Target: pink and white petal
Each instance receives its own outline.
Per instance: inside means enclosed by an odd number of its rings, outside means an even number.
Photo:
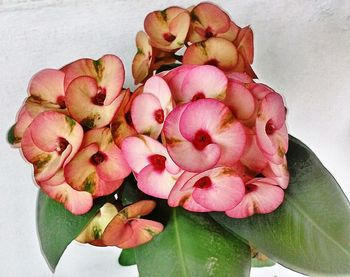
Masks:
[[[186,189],[182,190],[182,188],[187,181],[197,174],[198,173],[193,173],[184,171],[182,174],[176,182],[174,186],[169,195],[168,202],[169,207],[174,207],[181,206],[187,210],[195,212],[209,212],[212,211],[203,207],[193,200],[192,194],[193,190],[193,188]]]
[[[161,172],[159,172],[154,169],[153,165],[149,165],[144,168],[140,172],[137,177],[137,185],[140,190],[149,195],[155,197],[163,199],[167,199],[171,190],[173,187],[176,181],[179,176],[174,175],[170,174],[166,169]]]
[[[117,246],[123,249],[133,248],[135,247],[146,243],[153,239],[153,237],[161,232],[162,232],[163,228],[164,228],[162,224],[154,221],[143,219],[129,219],[127,225],[128,223],[131,227],[132,231],[131,235],[128,240],[118,244]]]
[[[197,67],[197,65],[182,65],[172,70],[167,74],[163,77],[168,84],[174,98],[175,102],[180,103],[181,103],[181,100],[183,97],[182,85],[184,80],[187,75],[193,68]]]
[[[284,159],[283,163],[279,164],[276,164],[271,162],[270,161],[263,171],[264,176],[271,178],[274,178],[278,184],[281,188],[286,189],[288,186],[290,177],[287,165],[287,160],[285,156]]]
[[[247,87],[251,92],[256,99],[258,100],[262,100],[269,94],[274,92],[274,90],[266,85],[265,84],[257,83],[250,83]]]
[[[128,176],[131,172],[131,170],[129,166],[124,158],[122,153],[120,149],[116,146],[112,147],[114,148],[110,148],[108,152],[105,152],[106,158],[102,163],[96,166],[97,173],[99,177],[105,181],[110,182],[120,179],[123,179]]]
[[[90,144],[90,145],[80,150],[68,164],[64,168],[64,175],[67,183],[75,189],[81,191],[89,191],[92,195],[95,191],[98,184],[98,177],[96,171],[95,165],[91,161],[91,157],[98,152],[99,148],[97,144]]]
[[[180,102],[190,102],[195,95],[202,94],[206,98],[214,98],[219,100],[223,100],[226,95],[227,84],[228,80],[224,73],[219,69],[213,66],[207,65],[202,65],[204,66],[199,66],[193,69],[185,76],[181,89],[182,93],[181,97]]]
[[[145,167],[150,164],[149,160],[149,156],[156,154],[162,155],[163,156],[167,156],[167,152],[165,148],[162,144],[155,140],[147,136],[141,135],[137,135],[139,136],[134,136],[126,138],[122,143],[121,148],[124,157],[131,168],[134,172],[138,173]]]
[[[79,191],[75,190],[66,183],[62,183],[62,184],[54,186],[42,186],[43,191],[51,198],[58,202],[62,203],[66,209],[70,211],[73,215],[81,215],[87,213],[91,208],[93,204],[93,199],[91,194],[87,192],[83,191]]]
[[[210,210],[215,211],[225,211],[231,209],[237,205],[243,198],[245,191],[244,183],[240,177],[236,175],[232,169],[228,167],[216,167],[218,168],[211,169],[201,173],[193,177],[183,186],[182,190],[185,190],[189,188],[194,187],[192,195],[193,199],[200,205]],[[210,184],[205,184],[209,186],[207,186],[202,188],[196,185],[204,179],[209,180]]]
[[[28,90],[30,95],[42,101],[45,101],[53,103],[58,103],[64,99],[64,81],[65,75],[63,71],[52,69],[44,69],[33,76],[29,84]]]
[[[146,82],[143,89],[143,93],[146,93],[154,95],[159,101],[162,108],[162,109],[166,109],[167,107],[172,106],[171,97],[171,92],[168,85],[164,80],[164,79],[158,76],[154,76],[149,79]]]
[[[254,98],[248,89],[243,85],[230,80],[228,84],[227,93],[224,103],[231,109],[236,117],[240,120],[246,120],[250,118],[253,114],[255,110],[255,103]]]
[[[229,79],[238,83],[244,84],[248,84],[253,83],[253,79],[247,74],[246,73],[234,72],[229,72],[231,73],[227,73],[226,75]]]
[[[247,134],[246,136],[247,140],[245,149],[243,154],[240,160],[242,164],[243,164],[251,170],[255,172],[261,172],[266,166],[268,161],[267,160],[265,156],[260,149],[257,143],[255,134]]]
[[[263,114],[263,116],[273,121],[274,128],[278,129],[282,127],[282,126],[285,122],[286,117],[285,108],[282,96],[277,93],[273,92],[269,93],[261,103],[261,105],[259,109],[259,112]]]
[[[226,211],[226,215],[230,217],[237,218],[243,218],[248,217],[254,214],[264,214],[272,212],[278,208],[282,204],[284,197],[284,193],[282,189],[278,186],[271,180],[262,180],[268,178],[258,178],[253,180],[247,185],[249,189],[241,202],[237,206],[230,210]]]
[[[88,128],[98,128],[103,127],[107,125],[112,121],[113,117],[120,105],[123,99],[124,95],[122,94],[117,97],[110,105],[98,105],[94,103],[94,99],[98,93],[98,89],[96,81],[92,77],[82,76],[84,77],[79,77],[73,80],[68,87],[66,93],[66,105],[68,110],[72,117],[83,125]]]
[[[142,93],[136,97],[132,103],[131,108],[131,116],[134,127],[138,133],[149,135],[153,138],[157,138],[161,132],[163,124],[164,116],[164,111],[157,97],[152,94],[148,93]],[[156,116],[157,111],[161,111],[163,114],[163,120],[157,122]]]
[[[267,158],[267,159],[276,164],[280,164],[284,163],[285,154],[287,153],[288,149],[288,133],[285,123],[280,129],[275,131],[270,137],[272,144],[277,149],[275,153],[271,155],[264,153]]]

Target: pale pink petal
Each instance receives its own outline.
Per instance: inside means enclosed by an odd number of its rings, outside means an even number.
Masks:
[[[167,199],[171,190],[173,187],[178,177],[178,176],[170,174],[166,169],[160,172],[156,171],[152,165],[149,165],[144,168],[140,172],[137,177],[137,184],[139,189],[145,193],[154,197],[165,199]]]
[[[168,85],[167,84],[164,80],[164,79],[158,76],[154,76],[149,79],[146,82],[143,89],[143,93],[148,93],[153,95],[158,99],[163,110],[169,109],[173,108],[172,107],[171,98],[171,92]],[[168,110],[166,114],[164,115],[166,116],[170,110]]]
[[[226,74],[226,76],[230,79],[236,82],[243,84],[248,84],[253,83],[253,81],[251,77],[247,74],[246,73],[234,72],[231,72]]]
[[[204,66],[199,66],[191,70],[184,78],[183,83],[181,89],[180,103],[184,103],[189,102],[195,100],[195,97],[202,98],[214,98],[219,100],[223,100],[226,95],[227,83],[227,79],[224,73],[216,67],[208,65],[202,65]]]
[[[270,178],[256,178],[249,182],[246,186],[246,193],[242,201],[234,208],[232,210],[226,211],[226,215],[230,217],[237,218],[243,218],[248,217],[254,214],[264,214],[272,212],[276,209],[282,204],[284,197],[284,193],[282,189],[278,186],[276,186],[276,182]]]
[[[52,69],[44,69],[33,76],[29,84],[28,90],[30,95],[37,99],[37,100],[60,104],[64,104],[64,81],[65,75],[63,71]]]
[[[257,146],[256,135],[254,134],[247,134],[247,141],[246,145],[245,150],[240,160],[242,164],[246,166],[251,170],[255,172],[260,172],[265,168],[267,164],[267,160],[265,156],[261,151],[258,145]]]
[[[193,200],[192,193],[194,189],[193,187],[192,187],[188,189],[182,189],[186,182],[194,176],[197,174],[195,173],[187,172],[183,172],[183,173],[176,182],[174,186],[169,195],[168,202],[169,207],[174,207],[181,206],[187,210],[195,212],[210,212],[210,210],[206,208],[203,207]]]
[[[224,103],[231,109],[236,117],[240,120],[246,120],[250,118],[254,113],[255,109],[255,105],[254,98],[250,92],[247,88],[240,84],[230,80],[228,84],[227,93]]]
[[[136,97],[132,103],[131,110],[131,116],[134,127],[138,133],[148,135],[156,139],[161,132],[163,124],[165,117],[164,111],[158,99],[152,94],[146,93],[142,93]]]
[[[285,156],[284,159],[283,163],[279,164],[274,164],[276,163],[269,162],[265,169],[263,171],[264,176],[269,177],[274,179],[281,188],[286,189],[288,186],[290,177],[287,165],[287,160]]]
[[[192,195],[193,199],[200,205],[212,211],[224,211],[234,208],[242,199],[245,192],[244,184],[242,180],[231,168],[225,167],[218,167],[201,173],[193,177],[183,186],[182,190],[185,190],[189,188],[194,187]]]

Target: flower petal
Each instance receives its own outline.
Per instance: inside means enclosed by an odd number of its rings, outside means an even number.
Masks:
[[[200,205],[212,211],[225,211],[231,209],[241,202],[245,192],[244,184],[241,178],[235,174],[235,173],[230,167],[219,167],[200,173],[193,177],[183,186],[182,190],[185,190],[191,187],[195,187],[192,194],[193,199]]]
[[[200,95],[204,98],[214,98],[219,100],[223,100],[226,95],[227,83],[228,81],[224,73],[216,67],[208,65],[203,65],[192,69],[184,78],[183,83],[181,88],[181,92],[180,103],[184,103],[192,101],[196,95]]]
[[[154,76],[149,79],[146,82],[143,89],[143,93],[148,93],[154,95],[159,101],[162,108],[168,112],[164,115],[166,116],[169,113],[172,108],[171,96],[171,92],[168,85],[167,84],[164,80],[164,79],[158,76]]]
[[[58,103],[64,99],[64,81],[65,75],[63,71],[52,69],[44,69],[33,76],[29,84],[28,90],[31,96],[32,96],[36,99],[41,101],[45,101],[53,103]]]
[[[249,182],[246,186],[248,188],[246,194],[241,202],[234,208],[232,210],[226,211],[226,215],[230,217],[237,218],[244,218],[250,216],[254,214],[264,214],[269,213],[273,211],[279,207],[282,203],[284,198],[284,192],[280,187],[275,185],[276,184],[274,180],[270,178],[256,178]]]

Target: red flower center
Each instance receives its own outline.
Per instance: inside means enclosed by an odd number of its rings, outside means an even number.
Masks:
[[[192,143],[193,143],[194,147],[198,150],[203,150],[207,145],[212,143],[212,139],[211,138],[207,131],[203,130],[198,130]]]
[[[274,133],[275,129],[275,128],[271,120],[269,120],[266,125],[265,127],[265,131],[267,135],[272,135]]]
[[[258,187],[256,185],[252,184],[247,184],[245,187],[246,194],[247,193],[249,193],[254,191],[257,190]]]
[[[204,93],[200,92],[199,92],[193,96],[191,101],[193,102],[201,99],[204,99],[205,97]]]
[[[91,156],[90,160],[93,165],[98,165],[102,163],[106,158],[105,154],[99,151],[98,152]]]
[[[133,126],[132,118],[131,115],[131,111],[128,111],[125,115],[125,119],[126,121],[129,126]]]
[[[205,176],[196,181],[196,183],[194,185],[195,188],[206,189],[210,188],[212,184],[212,182],[210,178],[211,177]]]
[[[57,102],[61,109],[65,109],[66,108],[64,96],[60,96],[57,98]]]
[[[103,106],[106,96],[106,89],[104,88],[99,87],[96,95],[93,100],[94,104],[101,106]]]
[[[206,63],[205,61],[205,65],[210,65],[218,67],[219,63],[216,59],[212,59],[208,60]]]
[[[155,170],[160,172],[164,171],[165,167],[166,157],[163,156],[158,154],[154,154],[154,155],[148,157],[148,158],[150,162],[154,168]]]
[[[213,31],[212,31],[211,27],[207,27],[207,29],[205,31],[205,37],[208,38],[215,36],[214,35]]]
[[[176,38],[176,36],[175,36],[169,32],[168,33],[164,33],[163,36],[164,39],[168,42],[173,42]]]
[[[160,124],[164,122],[164,113],[163,109],[159,109],[155,111],[154,114],[155,120]]]
[[[62,154],[69,144],[69,142],[64,138],[60,137],[59,139],[58,137],[57,147],[56,145],[56,150],[58,154]]]

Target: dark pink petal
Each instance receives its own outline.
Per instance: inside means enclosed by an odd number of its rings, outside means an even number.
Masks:
[[[251,77],[247,74],[246,73],[235,72],[231,72],[226,74],[226,75],[230,80],[243,84],[248,84],[253,83],[253,81]]]
[[[246,145],[245,150],[240,160],[242,164],[246,166],[251,170],[255,172],[261,172],[267,165],[268,160],[265,156],[261,151],[258,145],[257,146],[256,135],[254,134],[247,134],[247,141]]]
[[[284,192],[276,183],[272,178],[256,178],[246,184],[246,193],[242,201],[234,208],[232,210],[226,211],[226,215],[230,217],[237,218],[243,218],[248,217],[254,214],[264,214],[272,212],[280,206],[283,201],[284,197]]]
[[[226,95],[227,83],[227,79],[224,73],[216,67],[208,65],[202,65],[204,66],[199,66],[193,69],[185,76],[181,89],[181,94],[180,99],[178,99],[180,103],[184,103],[192,101],[202,98],[214,98],[219,100],[223,100]]]
[[[235,174],[235,173],[231,168],[225,167],[218,167],[201,173],[191,178],[182,188],[183,191],[189,188],[194,187],[192,195],[193,199],[200,205],[212,211],[225,211],[231,209],[241,202],[245,192],[244,184],[241,178]]]
[[[52,69],[44,69],[33,76],[29,84],[28,90],[30,95],[34,97],[36,100],[45,101],[57,104],[64,103],[64,96],[64,81],[65,75],[63,71]]]

